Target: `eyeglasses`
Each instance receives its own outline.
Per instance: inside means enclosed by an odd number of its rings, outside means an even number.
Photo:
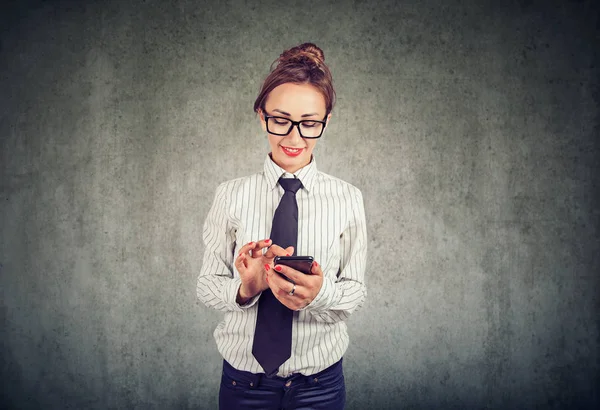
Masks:
[[[267,131],[272,134],[280,136],[284,136],[289,134],[294,126],[297,127],[302,138],[314,139],[321,137],[326,124],[326,121],[309,120],[294,121],[288,118],[276,116],[265,115]]]

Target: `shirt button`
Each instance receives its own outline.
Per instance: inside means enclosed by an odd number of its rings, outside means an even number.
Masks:
[[[232,385],[236,386],[234,385],[236,385],[236,381],[232,381]]]
[[[292,383],[292,380],[288,380],[285,384],[286,387],[290,387]]]
[[[314,378],[314,382],[318,382],[318,378]]]
[[[250,386],[253,387],[254,386],[253,382],[250,382]]]

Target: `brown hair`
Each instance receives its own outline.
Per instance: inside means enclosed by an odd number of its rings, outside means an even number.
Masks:
[[[319,47],[312,43],[304,43],[284,51],[271,65],[270,72],[264,81],[259,94],[254,104],[254,111],[257,112],[259,108],[264,111],[267,98],[270,92],[279,85],[286,83],[304,84],[309,83],[318,89],[323,95],[325,99],[326,109],[326,115],[330,113],[334,106],[336,97],[331,72],[324,62],[324,53]],[[274,64],[278,65],[273,69]]]

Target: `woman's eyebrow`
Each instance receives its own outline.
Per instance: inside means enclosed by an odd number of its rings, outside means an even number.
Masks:
[[[276,111],[282,114],[287,116],[291,116],[292,115],[284,111],[277,109],[272,110],[275,111]],[[301,115],[302,118],[307,117],[318,115],[320,115],[317,113],[308,113],[310,114],[305,114]]]

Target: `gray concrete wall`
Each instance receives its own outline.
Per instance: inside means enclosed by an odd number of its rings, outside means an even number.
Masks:
[[[0,86],[0,247],[2,403],[6,408],[138,408],[142,409],[216,408],[221,361],[211,334],[221,316],[196,302],[195,285],[203,253],[202,226],[218,182],[258,171],[269,146],[251,107],[271,62],[286,48],[310,40],[322,47],[334,76],[339,98],[327,135],[316,146],[319,169],[357,185],[364,193],[369,235],[368,301],[349,321],[351,344],[345,359],[349,409],[438,408],[590,408],[599,406],[599,307],[598,106],[598,16],[593,2],[363,1],[347,2],[305,1],[287,5],[281,2],[117,1],[28,1],[5,3],[1,13]]]

